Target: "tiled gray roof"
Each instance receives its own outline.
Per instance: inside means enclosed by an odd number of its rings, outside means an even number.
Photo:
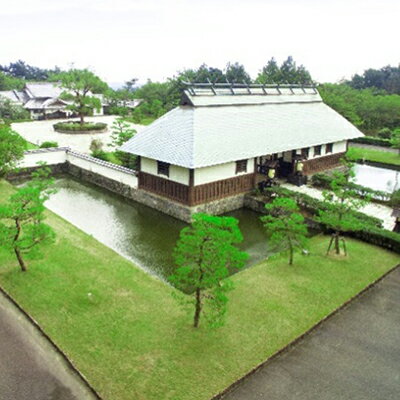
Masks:
[[[322,102],[291,103],[221,106],[179,106],[151,124],[122,146],[121,150],[142,156],[189,168],[198,168],[248,158],[306,147],[345,140],[362,136],[361,132],[343,117]]]
[[[54,98],[58,97],[62,93],[63,89],[59,87],[56,83],[40,82],[35,82],[31,83],[27,83],[25,88],[30,95],[34,98]]]
[[[21,102],[17,95],[16,91],[14,90],[11,90],[7,91],[0,91],[0,97],[10,100],[10,101],[18,103]]]

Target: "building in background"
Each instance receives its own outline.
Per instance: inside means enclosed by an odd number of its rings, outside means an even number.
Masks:
[[[9,100],[15,104],[23,107],[29,111],[32,119],[37,120],[60,118],[65,118],[75,116],[65,107],[70,103],[60,98],[61,94],[64,90],[55,83],[43,82],[33,82],[31,83],[27,83],[22,90],[0,91],[0,96]],[[93,95],[99,97],[102,103],[102,106],[99,112],[94,109],[94,115],[103,115],[103,95],[97,94]]]

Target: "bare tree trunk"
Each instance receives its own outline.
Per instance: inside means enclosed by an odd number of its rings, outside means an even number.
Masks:
[[[335,251],[338,256],[340,253],[340,249],[339,236],[339,232],[336,232],[335,235]]]
[[[82,113],[79,114],[80,118],[80,124],[83,125],[84,123],[84,114]]]
[[[21,268],[22,273],[23,272],[27,271],[27,267],[22,257],[22,255],[17,245],[17,242],[20,236],[21,232],[21,227],[19,219],[15,219],[15,224],[17,232],[16,233],[13,243],[14,251],[16,255],[18,261]]]
[[[17,248],[15,248],[14,251],[18,260],[22,272],[26,272],[27,271],[27,267],[22,257],[20,250]]]
[[[291,241],[289,238],[289,265],[293,265],[293,246]]]
[[[194,326],[196,329],[199,325],[200,315],[202,307],[201,300],[201,291],[198,287],[196,290],[196,302],[195,307],[194,322]]]
[[[334,238],[334,237],[332,234],[329,244],[326,254],[327,255],[328,255],[330,251]]]

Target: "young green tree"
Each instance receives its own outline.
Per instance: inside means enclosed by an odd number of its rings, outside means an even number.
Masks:
[[[8,172],[14,168],[18,160],[22,158],[25,150],[26,150],[26,141],[17,133],[11,129],[8,125],[4,125],[0,124],[0,177],[5,175]]]
[[[304,221],[304,217],[299,213],[299,208],[293,199],[282,197],[277,197],[272,201],[274,202],[264,205],[269,214],[260,218],[264,224],[270,243],[280,250],[289,250],[289,265],[293,264],[294,251],[297,249],[303,249],[307,243],[307,227]]]
[[[347,251],[344,237],[341,236],[343,232],[362,229],[363,223],[355,216],[354,212],[366,205],[369,201],[369,196],[361,199],[353,182],[355,174],[353,170],[354,164],[347,160],[342,160],[344,167],[344,171],[334,171],[333,178],[330,184],[330,190],[323,191],[325,209],[319,211],[318,221],[326,226],[333,231],[327,251],[328,256],[333,243],[336,254],[340,255],[340,241],[343,245],[344,255],[347,255]]]
[[[230,269],[237,269],[242,267],[248,255],[241,251],[235,246],[243,240],[236,218],[229,217],[220,217],[203,214],[196,214],[193,218],[193,222],[191,226],[182,229],[174,252],[174,256],[177,267],[176,272],[168,279],[178,288],[184,290],[193,289],[192,294],[181,299],[184,306],[189,304],[194,307],[193,327],[198,328],[202,312],[211,326],[220,326],[223,322],[223,318],[226,312],[226,306],[228,301],[227,292],[232,289],[232,284],[228,278]],[[193,312],[192,306],[189,308]]]
[[[17,192],[10,196],[8,203],[0,206],[0,246],[6,248],[14,253],[23,272],[27,271],[27,265],[24,258],[25,255],[34,256],[40,255],[39,250],[40,245],[53,242],[55,236],[53,231],[48,225],[43,222],[45,218],[44,214],[45,208],[44,203],[54,191],[51,187],[53,181],[49,178],[50,172],[49,167],[42,167],[33,174],[33,178],[27,185],[20,188]]]
[[[130,124],[126,122],[123,118],[116,118],[113,123],[112,128],[112,136],[111,134],[112,141],[111,145],[116,148],[117,148],[114,153],[116,157],[121,163],[124,166],[128,168],[136,168],[136,162],[137,156],[118,150],[120,146],[134,136],[136,130],[132,128]]]
[[[112,143],[111,143],[113,147],[118,147],[133,137],[136,132],[136,130],[131,127],[131,125],[122,118],[116,118],[113,123],[111,128],[112,130],[111,139],[112,137]]]
[[[92,72],[86,69],[81,70],[77,69],[71,69],[71,70],[59,73],[52,76],[51,79],[60,82],[61,87],[65,89],[65,90],[60,97],[66,101],[70,101],[73,103],[65,107],[68,109],[78,114],[80,118],[80,123],[84,124],[84,117],[88,115],[92,115],[95,109],[99,111],[101,107],[101,102],[99,98],[93,95],[93,93],[102,93],[107,90],[108,85]]]

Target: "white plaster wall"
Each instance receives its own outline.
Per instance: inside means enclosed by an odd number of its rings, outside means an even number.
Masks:
[[[326,156],[337,153],[344,152],[346,151],[347,143],[347,141],[342,141],[338,142],[334,142],[333,145],[333,149],[331,153],[326,154],[326,144],[321,145],[321,154],[318,156],[314,156],[314,147],[310,147],[309,156],[308,160],[321,157]]]
[[[113,168],[106,165],[102,165],[89,160],[78,157],[71,153],[67,153],[67,159],[71,164],[86,170],[96,173],[105,177],[130,186],[130,187],[137,188],[138,186],[138,181],[137,176]]]
[[[170,165],[169,176],[168,178],[166,175],[157,175],[157,160],[141,157],[141,171],[167,179],[176,182],[187,185],[189,184],[189,169],[181,167],[174,165]]]
[[[28,168],[37,166],[39,162],[44,162],[49,165],[63,164],[66,160],[66,150],[61,150],[57,151],[49,152],[50,151],[42,152],[26,153],[23,159],[18,163],[18,167],[23,168]]]
[[[195,186],[212,182],[231,178],[242,175],[248,174],[254,172],[254,158],[252,158],[247,160],[247,170],[248,171],[236,174],[236,162],[231,162],[203,168],[199,168],[194,171],[194,184]]]

